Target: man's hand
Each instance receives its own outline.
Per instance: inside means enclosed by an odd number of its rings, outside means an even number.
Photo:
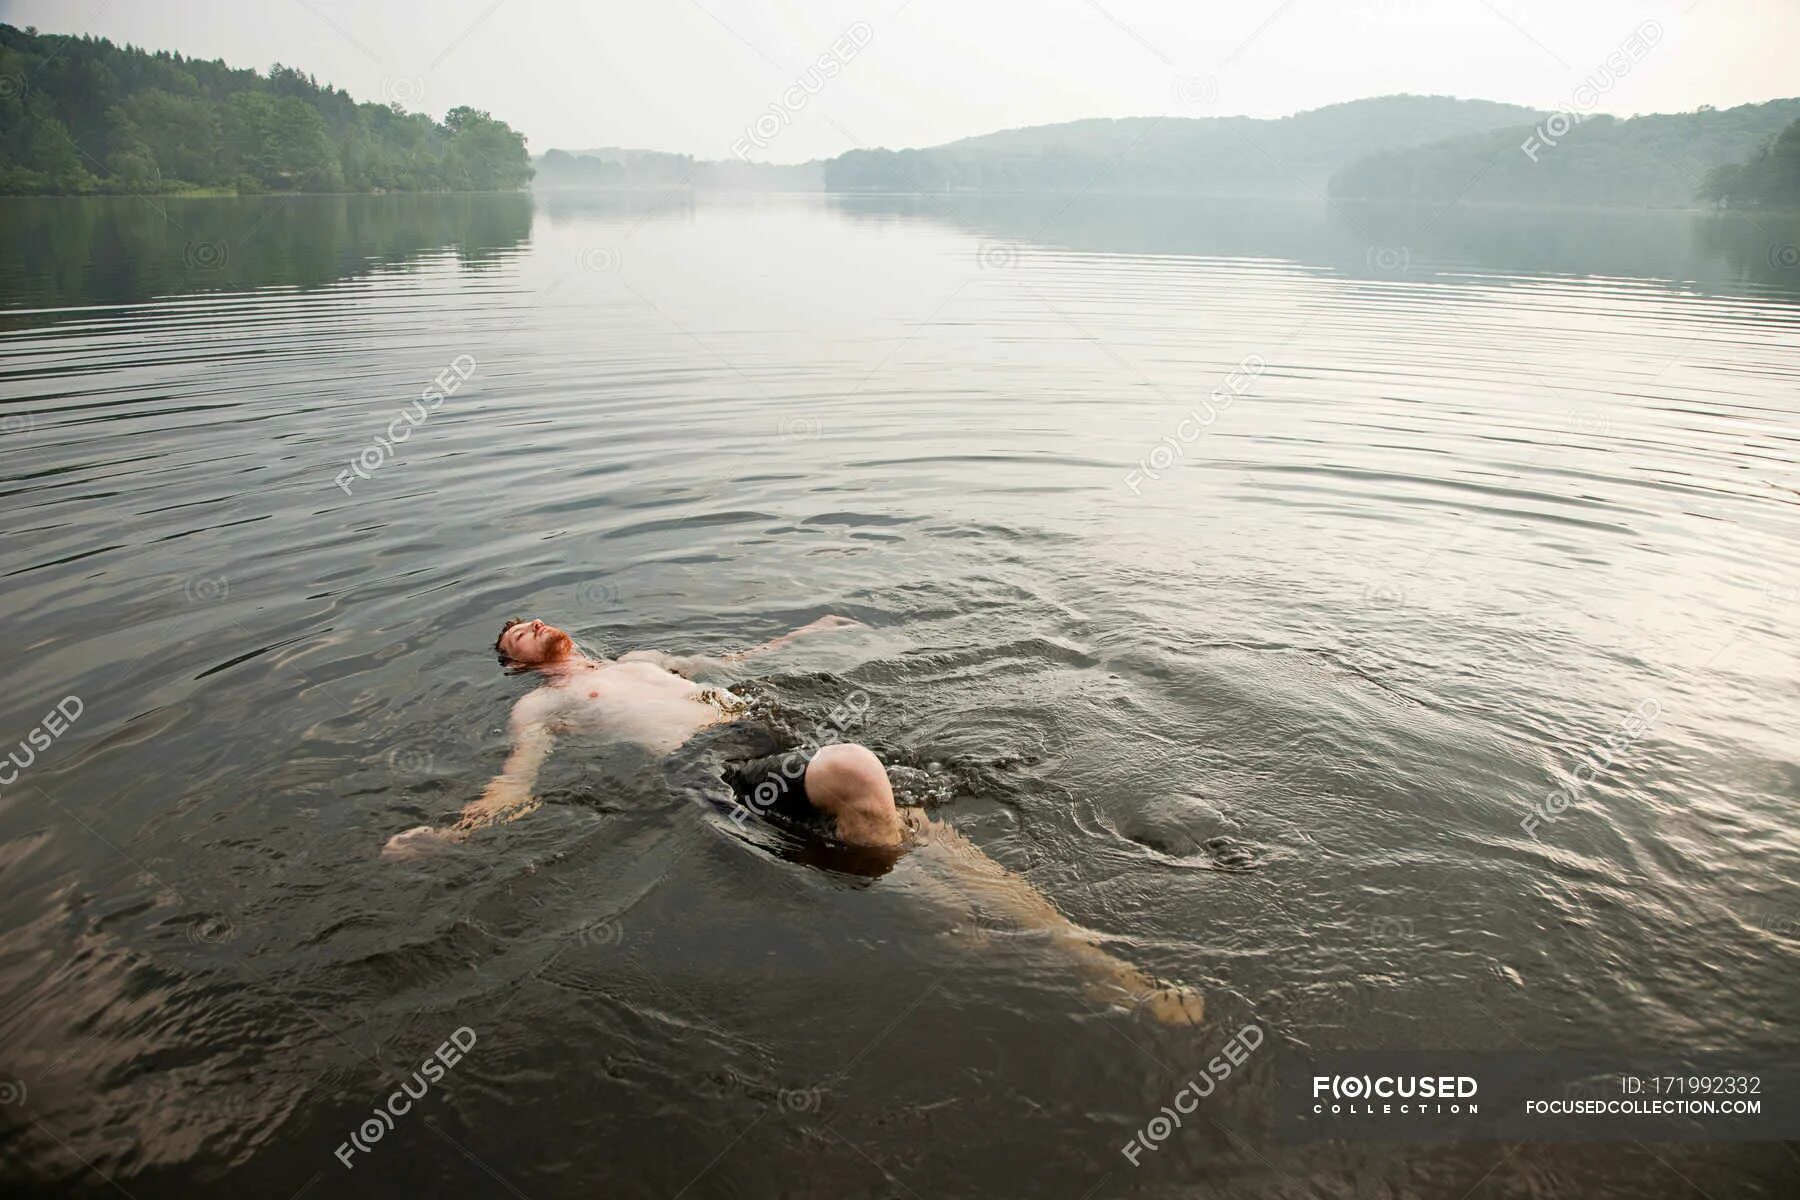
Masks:
[[[800,627],[789,633],[774,639],[758,649],[774,649],[782,647],[801,637],[811,633],[861,627],[862,623],[842,615],[828,614]]]
[[[518,779],[503,774],[490,782],[480,799],[465,806],[454,828],[465,833],[500,821],[513,819],[535,809],[538,805],[531,795],[530,788]]]
[[[428,854],[449,843],[463,840],[466,834],[457,828],[440,828],[422,824],[392,836],[382,848],[381,858],[392,861],[417,858]]]
[[[796,631],[796,634],[809,631],[854,628],[863,627],[863,623],[851,618],[841,615],[829,614],[821,617]]]

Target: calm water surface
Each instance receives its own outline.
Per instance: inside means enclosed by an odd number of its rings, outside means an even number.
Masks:
[[[8,202],[0,249],[6,746],[72,695],[81,715],[0,793],[0,1145],[15,1191],[133,1194],[616,1196],[1682,1196],[1794,1195],[1800,1163],[1784,1145],[1276,1145],[1267,1134],[1276,1061],[1299,1047],[1793,1049],[1800,926],[1800,678],[1793,635],[1800,484],[1800,227],[1692,215],[1334,209],[1138,199],[508,197]],[[1096,1007],[1039,939],[965,936],[969,915],[930,904],[908,862],[869,882],[733,839],[654,764],[604,746],[558,745],[537,814],[424,863],[378,861],[390,833],[454,813],[499,768],[513,696],[488,647],[510,613],[560,620],[592,647],[723,651],[830,611],[868,624],[760,664],[753,684],[797,714],[823,714],[855,687],[872,697],[863,729],[901,784],[1139,965],[1206,990],[1209,1025],[1172,1031]],[[1118,1151],[1246,1020],[1270,1038],[1205,1113],[1133,1168]],[[350,1171],[333,1156],[379,1101],[459,1027],[477,1043]],[[475,370],[390,458],[375,440],[449,366]],[[1656,720],[1597,773],[1577,767],[1646,710]],[[1578,802],[1522,829],[1559,785]]]

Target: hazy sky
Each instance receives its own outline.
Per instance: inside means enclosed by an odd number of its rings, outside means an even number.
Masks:
[[[528,135],[532,150],[622,145],[728,158],[739,142],[758,160],[784,162],[831,156],[855,146],[922,146],[998,129],[1092,116],[1245,114],[1277,116],[1338,101],[1395,92],[1447,94],[1564,108],[1584,80],[1609,81],[1603,65],[1647,19],[1661,27],[1660,41],[1611,86],[1598,108],[1622,114],[1732,105],[1800,94],[1800,0],[878,0],[643,0],[633,3],[528,0],[0,0],[0,21],[57,32],[82,32],[262,69],[279,60],[345,88],[359,99],[395,99],[438,116],[457,103],[486,108]],[[786,93],[789,111],[766,116],[760,135],[746,136]]]

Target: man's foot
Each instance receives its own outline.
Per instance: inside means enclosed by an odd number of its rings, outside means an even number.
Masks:
[[[1161,1024],[1173,1026],[1199,1026],[1204,1020],[1204,1001],[1200,991],[1181,985],[1168,984],[1157,987],[1140,1002],[1140,1007],[1147,1011]]]
[[[1091,980],[1083,986],[1088,995],[1098,1001],[1134,1012],[1146,1012],[1161,1024],[1173,1026],[1199,1026],[1204,1019],[1204,1002],[1200,991],[1182,985],[1159,982],[1139,973],[1135,968],[1125,967],[1106,977]]]

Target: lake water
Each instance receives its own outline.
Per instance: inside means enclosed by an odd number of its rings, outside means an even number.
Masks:
[[[1800,227],[1774,218],[1463,209],[1410,211],[1127,198],[550,196],[6,201],[0,261],[7,747],[69,696],[76,719],[0,792],[0,1170],[14,1192],[132,1194],[641,1196],[1586,1195],[1794,1195],[1800,1163],[1782,1144],[1276,1144],[1266,1134],[1276,1063],[1299,1048],[1793,1049],[1800,933],[1800,680],[1793,633],[1800,484]],[[389,834],[452,814],[499,768],[512,698],[490,646],[508,614],[544,616],[598,649],[718,650],[759,641],[827,611],[867,623],[757,665],[755,686],[797,713],[823,714],[854,688],[871,697],[859,737],[888,758],[901,785],[1138,965],[1206,992],[1207,1026],[1173,1030],[1096,1006],[1040,938],[969,935],[969,915],[931,904],[908,862],[871,881],[733,839],[642,759],[568,742],[550,760],[541,811],[430,860],[378,860]],[[1268,1045],[1136,1168],[1119,1150],[1248,1021]],[[422,1060],[463,1027],[475,1044],[348,1170],[334,1154]],[[396,448],[377,439],[440,377],[445,400]]]

